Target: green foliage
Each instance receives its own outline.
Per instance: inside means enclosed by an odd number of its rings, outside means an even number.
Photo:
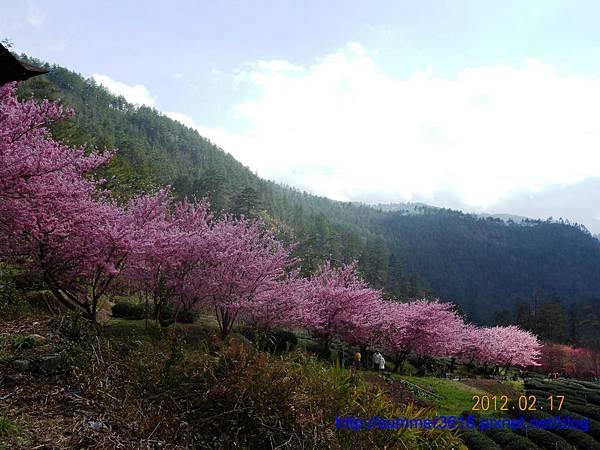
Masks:
[[[461,444],[456,434],[446,430],[364,430],[358,432],[336,428],[336,416],[427,418],[433,413],[429,410],[394,404],[377,388],[351,376],[348,370],[325,365],[316,358],[299,351],[276,355],[259,351],[233,335],[223,346],[214,347],[206,341],[191,347],[186,344],[177,328],[171,328],[158,340],[138,340],[117,345],[99,341],[93,353],[104,357],[105,365],[97,366],[95,357],[81,367],[82,390],[100,402],[109,401],[112,415],[124,423],[136,423],[133,439],[145,438],[153,431],[167,443],[185,448],[227,449],[232,448],[270,448],[280,446],[284,448],[459,448]],[[90,371],[94,371],[95,377],[85,376]]]
[[[146,305],[139,303],[135,303],[127,301],[119,301],[112,306],[112,317],[119,318],[123,318],[131,320],[140,320],[146,318]]]
[[[6,265],[0,262],[0,315],[7,318],[10,317],[19,317],[27,313],[30,309],[23,297],[23,293],[17,289],[18,270],[12,267]]]
[[[119,300],[112,307],[111,314],[113,318],[120,318],[130,320],[141,320],[152,316],[147,313],[148,310],[145,304],[129,300]],[[169,325],[175,322],[189,324],[193,324],[198,317],[196,312],[187,310],[175,311],[176,310],[167,304],[160,309],[159,323],[163,326]]]
[[[78,344],[86,342],[93,338],[97,333],[97,325],[82,317],[79,311],[75,312],[69,312],[59,316],[53,317],[52,321],[55,325],[57,331],[61,336],[67,340]]]
[[[34,336],[30,336],[14,335],[13,338],[13,347],[20,350],[23,349],[30,349],[35,347],[39,343]]]
[[[306,350],[314,354],[323,360],[328,360],[331,356],[332,353],[330,348],[324,343],[320,341],[315,342],[311,341],[305,346]]]
[[[589,428],[586,433],[590,436],[594,438],[598,442],[600,442],[600,423],[583,415],[575,413],[569,409],[563,408],[560,413],[564,416],[568,416],[579,421],[587,419]]]
[[[8,352],[2,351],[0,351],[0,365],[8,363],[14,359],[13,354]]]
[[[575,403],[570,397],[568,406],[570,410],[579,414],[590,418],[596,421],[600,421],[600,407],[591,404]]]
[[[184,311],[179,311],[177,314],[176,321],[179,323],[184,323],[189,324],[193,323],[197,320],[198,316],[198,314],[192,311],[186,310],[182,310]]]
[[[464,410],[466,405],[473,405],[473,395],[486,395],[486,392],[466,385],[460,382],[449,379],[432,377],[402,376],[398,378],[404,379],[416,385],[441,397],[442,398],[438,398],[426,396],[423,399],[436,405],[438,414],[443,415],[458,415]],[[492,411],[482,412],[486,416],[492,414]]]
[[[277,328],[268,330],[258,329],[254,327],[244,326],[237,329],[238,333],[257,345],[260,349],[272,353],[283,353],[292,351],[298,346],[298,339],[295,333],[282,329]]]
[[[548,412],[550,407],[545,399],[548,395],[565,395],[564,406],[561,411],[552,411],[553,415],[564,417],[568,416],[579,419],[587,417],[589,421],[589,432],[584,432],[579,430],[559,429],[551,431],[563,440],[558,440],[559,449],[564,441],[577,448],[594,449],[600,449],[600,423],[593,419],[598,405],[587,403],[598,399],[600,388],[597,384],[567,379],[547,380],[539,376],[534,376],[525,383],[526,395],[537,395],[539,408],[543,406],[544,410],[528,411],[520,413],[527,419],[535,419],[540,420],[553,418]],[[535,438],[543,439],[546,443],[547,437],[535,432],[536,436],[532,435],[531,439],[535,441]],[[582,412],[577,414],[574,410]],[[517,404],[511,403],[511,407]],[[538,444],[542,445],[541,439]]]
[[[524,437],[510,431],[504,430],[489,430],[485,432],[487,436],[491,437],[503,450],[537,450],[540,448],[531,441]]]
[[[563,450],[573,450],[573,446],[568,443],[565,439],[551,432],[536,428],[529,427],[527,430],[521,429],[514,430],[519,434],[527,438],[541,448]]]
[[[19,429],[14,422],[13,422],[3,415],[0,414],[0,437],[16,435],[18,433]]]
[[[501,447],[497,444],[489,437],[482,433],[475,431],[470,430],[466,430],[461,433],[461,438],[469,450],[501,450]]]
[[[570,444],[574,446],[578,449],[595,450],[600,450],[600,444],[590,436],[582,431],[576,430],[560,430],[556,432],[562,437]]]
[[[580,226],[548,221],[526,221],[522,223],[513,223],[491,218],[484,219],[476,216],[448,210],[424,207],[410,213],[403,211],[392,212],[378,221],[375,230],[384,236],[389,250],[406,258],[407,272],[420,274],[439,296],[457,301],[472,319],[482,322],[493,322],[498,312],[507,308],[514,309],[518,299],[530,304],[535,300],[530,298],[532,293],[544,288],[540,295],[554,293],[563,300],[579,300],[600,291],[600,278],[594,275],[594,267],[600,266],[600,242]],[[552,316],[552,320],[547,320],[548,315],[556,313],[556,302],[552,301],[544,311],[544,319],[539,321],[539,329],[556,339],[564,338],[568,330],[563,317]]]

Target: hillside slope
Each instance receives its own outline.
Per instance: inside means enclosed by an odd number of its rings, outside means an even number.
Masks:
[[[116,195],[123,197],[169,183],[180,196],[209,197],[215,210],[262,217],[286,240],[299,242],[296,252],[306,261],[305,271],[310,271],[325,257],[339,263],[358,259],[365,279],[401,299],[428,293],[458,303],[474,320],[491,322],[499,309],[509,306],[516,297],[531,298],[534,292],[557,295],[567,302],[600,297],[600,242],[581,227],[564,223],[533,221],[513,222],[464,214],[454,211],[418,205],[407,211],[398,206],[388,208],[333,201],[261,179],[227,153],[196,132],[150,108],[133,106],[94,83],[64,68],[52,66],[49,75],[30,80],[21,87],[21,96],[60,98],[77,112],[71,123],[55,125],[55,136],[75,144],[89,144],[102,148],[119,148],[118,154],[105,175]]]
[[[597,297],[600,292],[600,242],[581,227],[553,222],[525,220],[521,224],[492,218],[483,218],[448,210],[440,210],[418,215],[388,214],[377,223],[376,230],[386,236],[388,247],[408,260],[408,269],[422,275],[442,298],[457,299],[464,309],[479,320],[492,321],[499,307],[509,307],[517,300],[532,301],[534,296],[542,297],[557,296],[567,303]]]

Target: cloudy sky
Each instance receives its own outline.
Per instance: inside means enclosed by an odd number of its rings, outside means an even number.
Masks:
[[[600,26],[600,2],[594,1],[370,1],[130,1],[0,1],[0,37],[10,37],[16,50],[72,68],[135,103],[152,105],[165,114],[195,128],[259,174],[330,198],[373,203],[415,201],[478,212],[511,213],[535,217],[566,217],[600,233]]]

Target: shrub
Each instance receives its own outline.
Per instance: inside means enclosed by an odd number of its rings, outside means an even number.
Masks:
[[[518,429],[514,431],[520,435],[525,436],[541,448],[561,450],[572,450],[573,448],[565,439],[551,432],[536,428],[530,428],[526,429]]]
[[[188,310],[176,311],[172,306],[167,304],[162,306],[160,310],[159,321],[161,326],[165,327],[171,325],[176,322],[181,323],[192,323],[198,318],[198,314],[196,312]]]
[[[35,337],[31,336],[15,335],[13,338],[13,347],[16,349],[30,349],[35,347],[38,343]]]
[[[25,315],[29,310],[27,302],[24,301],[22,293],[17,289],[14,277],[11,271],[7,270],[0,262],[0,314],[2,317],[15,318]]]
[[[600,441],[600,423],[592,419],[590,419],[579,414],[572,412],[568,409],[563,408],[560,413],[560,415],[569,416],[573,419],[582,420],[588,420],[588,424],[589,428],[586,433],[598,441]]]
[[[236,330],[238,333],[249,341],[255,344],[257,344],[258,337],[257,334],[257,330],[255,327],[247,326],[239,326]]]
[[[197,318],[198,318],[198,314],[192,311],[186,310],[182,310],[184,311],[179,311],[177,315],[176,320],[178,323],[184,323],[189,324],[194,323]]]
[[[562,437],[569,443],[576,447],[577,449],[596,450],[600,450],[600,444],[596,441],[590,436],[586,433],[578,430],[572,430],[567,429],[563,430],[558,430],[556,434],[558,434]]]
[[[504,450],[537,450],[540,448],[531,441],[524,437],[510,431],[504,430],[489,430],[484,433],[490,437]]]
[[[292,332],[281,329],[276,329],[264,330],[249,326],[237,327],[237,332],[254,344],[260,349],[273,353],[281,354],[295,349],[298,344],[298,337]]]
[[[121,318],[133,320],[140,320],[145,318],[146,314],[146,307],[144,304],[127,302],[123,301],[124,302],[118,302],[112,306],[112,316],[116,318]]]
[[[295,334],[291,332],[285,330],[279,329],[275,329],[267,332],[267,340],[265,348],[268,351],[272,353],[285,353],[283,352],[294,350],[298,344],[298,340]]]
[[[310,343],[306,346],[306,350],[316,355],[322,359],[329,359],[331,355],[331,349],[323,343],[319,342],[313,342],[315,343]]]
[[[447,430],[364,430],[357,432],[336,428],[336,416],[425,418],[433,416],[431,410],[398,405],[387,399],[379,388],[350,376],[348,370],[323,364],[315,357],[302,352],[291,352],[284,355],[275,355],[259,351],[234,335],[223,344],[218,352],[209,352],[199,346],[189,350],[171,335],[168,339],[141,342],[127,353],[127,358],[108,362],[102,367],[107,373],[81,377],[88,382],[81,391],[102,392],[108,385],[113,387],[109,398],[112,418],[125,423],[136,423],[135,436],[144,439],[153,432],[174,447],[218,449],[241,448],[409,448],[458,448],[462,445],[455,432]],[[91,361],[90,370],[99,370]],[[108,349],[101,352],[108,359]]]
[[[576,403],[572,401],[570,401],[568,406],[570,410],[580,414],[596,421],[600,421],[600,408],[596,406],[592,405],[588,405]]]
[[[501,447],[496,444],[493,440],[484,434],[476,431],[466,430],[461,433],[461,438],[469,450],[501,450]]]

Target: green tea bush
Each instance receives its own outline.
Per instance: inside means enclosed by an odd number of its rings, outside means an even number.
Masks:
[[[539,450],[538,446],[528,439],[510,431],[504,430],[489,430],[484,433],[496,442],[503,450]]]
[[[557,430],[556,434],[558,434],[566,440],[570,444],[574,446],[578,449],[593,450],[600,450],[600,444],[596,440],[586,433],[578,430],[572,430],[566,429],[564,430]]]
[[[545,449],[568,450],[573,450],[573,446],[568,443],[565,439],[551,432],[536,428],[528,428],[527,430],[523,429],[518,429],[514,431],[522,436],[526,437],[540,447]]]
[[[569,410],[570,410],[584,416],[596,421],[600,421],[600,407],[592,405],[587,405],[580,403],[576,403],[569,400],[568,406]]]
[[[600,387],[597,383],[589,381],[580,380],[576,380],[577,384],[590,389],[591,390],[596,392],[600,392]]]
[[[501,447],[496,444],[491,438],[482,433],[475,431],[470,430],[466,430],[461,433],[461,438],[469,450],[501,450]]]
[[[589,429],[586,433],[592,437],[596,440],[600,442],[600,423],[594,420],[584,416],[576,413],[569,409],[563,408],[560,412],[555,415],[560,415],[564,417],[569,415],[572,419],[583,420],[588,420],[589,425]]]

